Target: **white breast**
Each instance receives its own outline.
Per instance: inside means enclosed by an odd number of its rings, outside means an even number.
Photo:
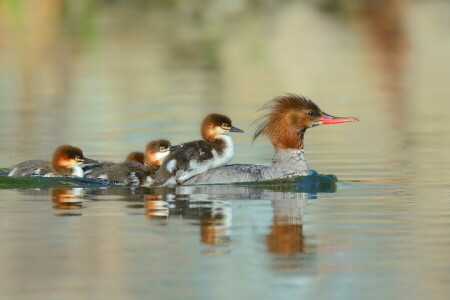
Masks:
[[[225,144],[223,151],[221,155],[218,154],[217,151],[213,150],[214,160],[213,158],[212,168],[214,168],[226,165],[231,159],[234,155],[234,145],[231,137],[227,135],[222,135],[218,137],[223,140],[224,140]]]
[[[222,166],[226,165],[230,161],[234,154],[234,146],[231,137],[224,135],[219,136],[225,143],[224,147],[220,155],[216,150],[212,149],[213,158],[209,160],[201,162],[197,160],[193,160],[189,162],[189,171],[177,172],[176,177],[179,182],[183,182],[188,179],[196,175],[201,174],[211,169]]]
[[[72,169],[71,175],[77,177],[84,177],[84,173],[82,168],[79,166],[73,166]]]

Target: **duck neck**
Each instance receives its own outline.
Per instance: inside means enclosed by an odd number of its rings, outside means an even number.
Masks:
[[[273,164],[282,164],[289,163],[293,161],[306,161],[305,155],[303,149],[279,149],[277,150],[276,150],[273,158],[272,161]]]
[[[282,132],[277,131],[269,136],[272,143],[276,151],[281,150],[303,150],[303,145],[304,135],[307,128],[296,129],[288,127],[276,129],[279,130],[285,130]]]
[[[307,162],[305,156],[303,149],[277,149],[273,158],[272,163],[269,167],[275,178],[287,177],[292,176],[301,176],[310,175],[311,173]]]

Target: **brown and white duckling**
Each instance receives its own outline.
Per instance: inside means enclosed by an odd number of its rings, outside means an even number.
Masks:
[[[181,147],[170,154],[157,172],[152,186],[160,186],[177,183],[181,184],[193,176],[203,173],[211,169],[226,165],[230,161],[234,154],[234,145],[231,137],[224,134],[230,132],[237,132],[241,133],[244,131],[233,126],[230,118],[223,115],[213,113],[205,117],[201,125],[201,132],[203,139],[189,142],[179,145]]]
[[[82,166],[80,165],[87,164],[97,163],[97,161],[84,157],[82,150],[76,147],[68,145],[61,145],[54,151],[51,162],[43,160],[28,160],[15,165],[11,169],[8,176],[67,176],[84,177]]]
[[[86,172],[86,177],[106,180],[120,183],[120,184],[137,186],[142,185],[150,185],[152,182],[156,172],[167,156],[169,155],[170,151],[176,148],[176,146],[171,146],[171,143],[167,140],[163,139],[159,139],[150,142],[147,144],[143,158],[143,162],[127,160],[125,162],[119,163],[104,162],[95,166],[90,170]]]

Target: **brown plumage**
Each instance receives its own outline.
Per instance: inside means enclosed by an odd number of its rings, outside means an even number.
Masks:
[[[134,152],[129,153],[125,159],[125,162],[135,162],[139,163],[144,164],[144,154],[145,153],[136,151]]]
[[[83,152],[79,148],[68,145],[62,145],[57,147],[52,156],[51,162],[40,160],[31,160],[20,163],[12,167],[12,170],[9,174],[9,176],[23,176],[32,175],[41,176],[58,175],[67,176],[71,175],[79,177],[83,177],[83,171],[80,166],[82,164],[87,164],[97,162],[84,157]]]
[[[157,165],[161,165],[162,161],[160,157],[162,152],[163,153],[169,153],[171,145],[170,141],[169,141],[165,139],[157,139],[159,140],[150,141],[146,146],[145,155],[143,164],[148,165],[146,166]]]
[[[67,176],[71,175],[72,170],[70,169],[73,167],[80,164],[84,161],[84,157],[83,152],[79,148],[68,145],[60,145],[54,152],[52,156],[52,160],[51,164],[53,173],[61,175]]]
[[[172,147],[170,141],[163,139],[151,141],[146,145],[145,153],[142,154],[142,162],[138,161],[133,161],[127,160],[121,163],[103,162],[90,168],[89,170],[86,170],[85,175],[88,178],[100,178],[126,185],[133,185],[137,186],[139,185],[150,184],[156,172],[161,164],[169,153]],[[134,153],[139,153],[137,152],[133,152],[126,157],[129,158]]]
[[[201,134],[204,140],[207,141],[214,139],[218,136],[223,132],[221,129],[228,128],[232,128],[232,123],[230,118],[224,115],[213,113],[205,117],[201,125]]]
[[[257,120],[261,121],[254,135],[253,140],[262,134],[268,136],[273,145],[277,149],[303,149],[303,136],[307,128],[317,125],[321,117],[322,111],[314,102],[306,97],[293,94],[289,94],[275,98],[263,106],[262,110],[269,110],[267,114]]]

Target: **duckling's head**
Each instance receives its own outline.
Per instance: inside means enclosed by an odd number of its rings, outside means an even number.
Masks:
[[[69,174],[78,177],[84,177],[83,169],[79,166],[89,164],[98,163],[98,161],[86,158],[80,148],[68,145],[60,145],[54,152],[52,158],[52,166],[56,173],[57,174],[64,175]]]
[[[160,165],[164,162],[165,158],[169,155],[170,151],[174,150],[177,147],[171,146],[171,142],[165,139],[157,139],[159,140],[154,140],[149,142],[146,147],[145,154],[144,164],[148,166],[151,165]]]
[[[144,154],[145,153],[136,151],[128,154],[125,160],[125,162],[134,162],[144,164]]]
[[[240,133],[245,132],[240,129],[233,126],[230,118],[224,115],[213,113],[205,117],[201,125],[201,133],[204,140],[209,140],[217,138],[220,135],[230,132],[236,132]]]
[[[60,145],[54,152],[52,158],[52,165],[56,168],[71,168],[75,166],[78,166],[84,163],[85,158],[81,149],[79,148],[68,145]]]

